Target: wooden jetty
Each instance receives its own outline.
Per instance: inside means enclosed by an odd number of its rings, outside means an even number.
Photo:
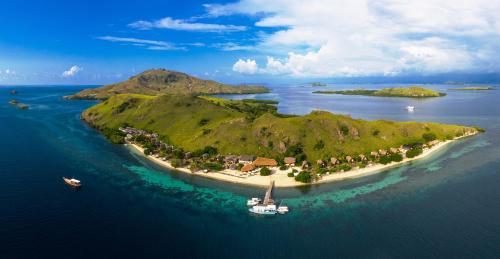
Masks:
[[[274,200],[272,198],[272,193],[274,186],[274,180],[272,180],[271,179],[270,184],[265,194],[264,200],[263,203],[265,205],[274,204]]]

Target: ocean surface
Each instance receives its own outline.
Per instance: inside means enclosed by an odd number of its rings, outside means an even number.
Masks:
[[[62,96],[81,90],[84,86],[32,86],[0,87],[0,258],[116,258],[120,257],[203,258],[491,258],[500,258],[500,91],[450,91],[446,85],[426,85],[447,93],[446,97],[420,100],[393,98],[311,94],[319,88],[302,85],[274,85],[272,93],[252,96],[223,96],[229,98],[250,98],[280,100],[279,111],[283,113],[304,114],[318,108],[370,120],[376,119],[430,121],[480,126],[486,129],[486,133],[451,144],[428,158],[368,177],[300,188],[278,189],[275,193],[276,198],[285,202],[292,209],[288,215],[266,216],[249,215],[245,203],[247,198],[263,195],[264,189],[227,184],[160,168],[122,146],[111,144],[79,119],[80,112],[97,102],[63,100]],[[82,180],[84,186],[79,191],[62,184],[62,176],[74,177]],[[20,110],[7,103],[14,98],[31,106],[29,110]],[[360,88],[360,85],[328,85],[326,89]],[[403,108],[408,105],[415,105],[415,112],[409,113]],[[19,92],[15,97],[8,94],[13,88]],[[387,85],[362,85],[374,89]]]

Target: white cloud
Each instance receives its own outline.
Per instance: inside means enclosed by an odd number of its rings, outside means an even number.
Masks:
[[[416,1],[386,0],[309,0],[306,5],[302,0],[277,0],[273,1],[253,0],[243,0],[226,5],[205,5],[208,15],[213,17],[240,14],[252,16],[257,20],[255,25],[265,30],[269,28],[275,29],[261,37],[255,48],[268,55],[267,64],[260,72],[306,77],[393,75],[408,73],[433,73],[466,71],[471,72],[500,72],[500,37],[499,0],[447,0],[443,1],[425,0]]]
[[[76,74],[82,70],[82,68],[76,65],[72,66],[69,70],[64,71],[62,74],[62,76],[67,78],[68,77],[72,77],[76,75]]]
[[[16,75],[16,72],[10,69],[5,69],[5,74],[10,75]]]
[[[258,72],[258,66],[255,60],[248,59],[246,60],[239,59],[233,66],[232,70],[239,73],[246,74],[254,74]]]
[[[179,47],[171,43],[163,41],[153,40],[142,39],[134,38],[123,37],[105,36],[104,36],[96,38],[98,39],[113,42],[129,43],[134,45],[137,46],[143,46],[151,50],[185,50],[185,48],[183,47]]]
[[[189,22],[185,20],[177,19],[173,19],[169,16],[159,20],[153,21],[137,21],[128,25],[133,28],[145,30],[152,29],[167,29],[189,31],[219,32],[226,32],[243,31],[247,29],[245,26],[228,25],[207,23],[203,23]]]

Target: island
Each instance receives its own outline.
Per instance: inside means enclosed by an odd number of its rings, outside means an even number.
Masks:
[[[10,104],[17,107],[17,108],[21,109],[25,110],[23,109],[28,109],[29,107],[29,105],[23,103],[19,103],[17,100],[13,99],[9,101],[9,105]]]
[[[265,93],[270,92],[268,88],[261,86],[255,86],[245,85],[233,86],[224,84],[209,80],[203,80],[180,72],[162,69],[151,69],[132,77],[125,81],[119,83],[107,85],[99,88],[87,89],[70,96],[65,96],[65,99],[77,99],[100,100],[104,100],[116,94],[125,93],[131,93],[149,95],[153,96],[161,94],[175,93],[180,94],[248,94]]]
[[[363,89],[347,90],[335,90],[315,91],[312,93],[319,94],[330,94],[353,95],[373,96],[380,97],[395,97],[418,98],[440,97],[446,95],[445,93],[441,93],[434,90],[416,86],[410,86],[412,87],[398,88],[385,88],[378,90],[367,90]]]
[[[495,90],[495,88],[490,86],[466,86],[468,87],[452,88],[448,89],[451,90],[468,91],[478,91],[491,90]]]
[[[165,167],[183,172],[230,182],[260,186],[267,186],[271,178],[277,187],[287,187],[326,182],[369,175],[400,164],[424,157],[453,141],[480,133],[482,129],[470,126],[452,125],[428,122],[397,122],[382,120],[368,121],[335,114],[325,111],[315,111],[303,116],[282,114],[278,112],[275,101],[246,99],[242,100],[230,100],[203,94],[186,94],[182,91],[175,93],[164,93],[157,95],[130,93],[115,94],[84,111],[80,117],[91,126],[99,130],[113,143],[124,144],[136,152]]]

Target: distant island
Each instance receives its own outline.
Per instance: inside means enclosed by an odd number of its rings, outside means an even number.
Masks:
[[[382,97],[395,97],[418,98],[424,98],[445,96],[446,94],[435,91],[431,89],[421,87],[413,86],[412,87],[402,88],[385,88],[378,90],[367,90],[363,89],[347,90],[337,90],[319,91],[315,91],[312,93],[321,94],[330,94],[353,95],[373,96]]]
[[[29,109],[29,105],[23,103],[19,103],[17,100],[13,99],[14,100],[10,100],[9,103],[10,104],[17,107],[17,108],[25,110],[25,109]]]
[[[432,123],[379,121],[366,121],[324,111],[316,111],[303,116],[289,115],[277,113],[276,101],[247,99],[243,100],[229,100],[201,94],[187,94],[182,88],[179,92],[155,95],[148,95],[131,93],[110,95],[107,99],[83,112],[82,119],[101,132],[114,143],[128,145],[158,164],[185,172],[226,181],[264,186],[269,184],[269,177],[275,180],[277,187],[293,186],[367,175],[388,167],[422,157],[455,139],[477,134],[483,130],[473,127]]]
[[[327,84],[319,82],[313,82],[309,84],[312,86],[315,87],[327,86]]]
[[[155,95],[172,93],[181,94],[246,94],[265,93],[270,92],[268,88],[261,86],[247,86],[249,85],[233,86],[224,84],[209,80],[203,80],[180,72],[161,69],[151,69],[120,83],[112,84],[97,88],[84,90],[73,95],[64,97],[67,99],[91,99],[104,100],[116,94],[129,93],[148,95],[155,96]]]
[[[491,90],[495,90],[495,88],[490,86],[466,86],[468,87],[453,88],[449,88],[449,90],[453,90],[468,91],[476,91]]]

